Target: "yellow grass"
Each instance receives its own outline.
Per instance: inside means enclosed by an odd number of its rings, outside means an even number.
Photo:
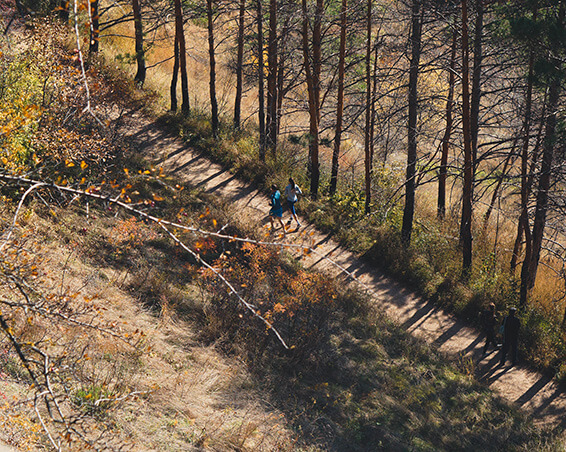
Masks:
[[[78,237],[66,246],[58,240],[67,236],[66,225],[84,224],[88,228],[96,226],[82,214],[75,216],[65,212],[65,223],[56,226],[33,213],[23,227],[41,242],[49,244],[42,251],[51,258],[42,266],[47,285],[55,288],[62,283],[69,292],[80,292],[81,296],[96,297],[96,303],[103,307],[99,320],[113,324],[122,335],[132,337],[139,331],[143,332],[143,346],[138,351],[117,340],[84,329],[68,328],[55,332],[65,341],[71,341],[78,348],[88,343],[95,353],[84,363],[83,371],[94,382],[109,382],[126,385],[129,390],[143,393],[138,397],[125,400],[111,409],[104,425],[113,425],[112,441],[131,445],[135,450],[176,451],[204,447],[219,450],[292,450],[294,437],[282,413],[264,403],[244,365],[216,351],[214,345],[204,345],[196,340],[195,326],[176,317],[164,308],[158,316],[143,309],[131,293],[124,290],[132,276],[126,271],[94,266],[74,251],[84,245]],[[27,399],[26,385],[11,383],[7,376],[1,374],[2,385],[0,407],[0,440],[24,450],[31,448],[41,434],[37,424],[33,424],[21,410],[16,418],[11,415],[10,407]]]

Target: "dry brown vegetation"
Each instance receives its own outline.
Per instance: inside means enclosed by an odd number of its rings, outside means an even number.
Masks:
[[[205,239],[190,232],[175,231],[180,238],[218,267],[296,347],[287,352],[268,330],[230,297],[223,283],[202,268],[158,227],[119,208],[108,199],[98,202],[87,197],[72,197],[49,187],[40,189],[24,203],[11,245],[32,267],[21,277],[34,282],[38,299],[52,301],[50,315],[25,316],[25,304],[2,307],[2,315],[12,323],[12,333],[24,347],[35,341],[57,363],[45,373],[59,378],[53,388],[67,417],[78,421],[82,430],[71,436],[57,421],[42,429],[38,419],[50,420],[45,408],[32,409],[37,393],[6,329],[0,345],[1,386],[0,438],[23,450],[50,448],[46,431],[63,440],[62,449],[84,450],[90,441],[97,449],[166,450],[403,450],[474,450],[491,447],[513,450],[558,450],[557,433],[535,429],[529,418],[499,400],[462,369],[448,364],[433,350],[405,333],[367,305],[362,294],[342,290],[323,276],[307,272],[285,254],[268,248]],[[6,145],[7,159],[23,171],[111,198],[121,194],[144,213],[211,230],[231,222],[225,233],[252,236],[258,231],[232,226],[235,211],[194,188],[182,186],[140,160],[121,140],[117,128],[99,128],[96,120],[76,107],[85,104],[73,55],[55,41],[48,56],[58,69],[52,74],[71,96],[55,96],[41,126],[20,131],[37,145],[22,148],[31,152],[15,157],[14,147]],[[128,106],[135,89],[117,74],[110,78],[93,66],[88,75],[97,115],[103,120],[118,117]],[[7,232],[24,188],[7,182],[2,188],[2,230]],[[10,294],[10,262],[8,258],[2,286]],[[83,325],[56,318],[61,311],[83,321]],[[40,72],[29,62],[33,87]],[[42,25],[34,39],[41,44],[46,39]],[[28,60],[40,59],[43,49],[35,48]],[[55,27],[46,33],[65,33]]]

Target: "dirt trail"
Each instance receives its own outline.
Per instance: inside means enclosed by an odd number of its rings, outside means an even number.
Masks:
[[[313,267],[338,277],[341,271],[321,256],[326,256],[350,272],[371,291],[373,298],[390,318],[400,323],[412,334],[438,346],[440,350],[453,358],[463,357],[470,358],[478,378],[507,400],[530,412],[536,424],[566,427],[566,394],[549,378],[520,366],[512,367],[498,367],[498,357],[494,352],[482,359],[481,352],[483,341],[475,330],[466,326],[387,277],[379,270],[363,262],[354,254],[340,247],[331,238],[320,233],[312,226],[301,220],[303,227],[298,231],[292,229],[285,239],[277,238],[292,243],[302,243],[306,246],[318,245],[317,250],[321,255],[298,256],[306,267]],[[142,154],[159,164],[168,173],[188,183],[220,196],[232,203],[239,213],[252,221],[257,221],[258,227],[264,223],[268,209],[268,199],[217,165],[212,163],[178,139],[169,135],[158,126],[136,115],[125,119],[124,132],[128,138],[140,144]],[[280,236],[276,232],[272,238]]]

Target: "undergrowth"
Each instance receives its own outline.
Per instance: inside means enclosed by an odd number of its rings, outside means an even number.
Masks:
[[[306,193],[296,209],[320,230],[330,234],[342,245],[358,253],[409,288],[432,300],[445,310],[455,313],[468,324],[478,325],[480,312],[490,303],[494,302],[501,322],[510,307],[517,305],[519,297],[519,283],[516,275],[510,273],[505,260],[506,254],[495,255],[488,242],[493,238],[488,234],[479,235],[475,244],[474,266],[468,279],[462,277],[461,253],[458,243],[457,220],[449,218],[441,223],[425,212],[415,223],[410,247],[403,246],[400,240],[402,206],[399,200],[399,188],[403,183],[402,167],[383,165],[374,168],[372,213],[368,216],[363,213],[365,198],[361,179],[347,184],[333,196],[325,195],[329,174],[322,173],[321,193],[316,201],[309,199],[305,170],[307,149],[302,145],[303,141],[282,137],[275,156],[268,154],[265,162],[259,162],[257,138],[250,130],[232,131],[225,124],[219,139],[213,140],[207,116],[200,113],[192,113],[188,117],[166,114],[161,121],[210,158],[267,193],[270,185],[275,182],[284,187],[289,176],[293,176]],[[529,306],[518,315],[521,321],[520,352],[521,359],[536,369],[556,374],[560,380],[566,376],[563,364],[566,353],[566,333],[563,328],[561,310],[546,310],[542,301],[534,292]]]
[[[468,363],[449,364],[441,354],[392,323],[371,306],[366,296],[318,273],[303,269],[282,250],[257,245],[192,238],[191,243],[214,261],[214,266],[262,316],[269,320],[283,337],[290,349],[285,349],[269,329],[238,302],[215,273],[201,270],[186,253],[164,242],[159,229],[125,217],[117,221],[107,218],[79,247],[87,257],[94,253],[109,265],[128,269],[127,289],[138,296],[139,302],[153,310],[155,316],[169,315],[185,322],[199,332],[198,338],[245,362],[255,379],[251,384],[267,398],[269,404],[281,410],[298,435],[292,450],[344,450],[359,451],[382,450],[510,450],[559,450],[555,432],[538,430],[527,415],[504,402],[484,386],[476,382]],[[202,193],[188,189],[184,197],[168,201],[170,214],[187,205],[187,220],[204,228],[215,220],[221,222],[229,218],[220,202]],[[115,259],[116,245],[131,257],[126,260]],[[87,391],[76,396],[88,408]],[[252,232],[231,228],[230,233],[241,236]],[[154,212],[166,218],[166,212],[157,204]],[[68,221],[65,227],[74,227],[75,221]],[[156,191],[160,197],[166,191]]]
[[[170,318],[199,332],[197,339],[216,346],[246,363],[253,377],[251,385],[281,411],[297,437],[274,443],[273,450],[454,450],[503,449],[507,450],[558,449],[554,432],[536,430],[529,418],[474,381],[469,367],[446,363],[434,349],[418,341],[374,311],[363,294],[347,290],[324,276],[302,268],[283,252],[260,246],[200,237],[191,232],[175,231],[179,238],[208,261],[281,334],[289,348],[285,348],[267,325],[243,307],[215,273],[204,271],[192,255],[170,241],[161,228],[114,207],[111,203],[88,207],[86,201],[43,192],[26,206],[28,213],[20,225],[68,248],[99,269],[101,280],[112,269],[118,277],[110,283],[132,294],[138,305],[152,314],[158,329],[161,320]],[[81,116],[53,143],[58,116],[77,106],[55,98],[50,109],[42,110],[42,127],[32,115],[34,127],[13,127],[27,136],[5,135],[24,145],[24,153],[7,141],[6,148],[19,167],[63,184],[94,187],[97,191],[117,194],[150,215],[205,229],[228,223],[231,212],[217,200],[195,189],[186,188],[132,157],[118,137],[100,132],[92,118]],[[422,247],[428,246],[429,257],[414,250],[395,255],[396,236],[382,218],[398,218],[395,208],[387,209],[367,223],[356,208],[363,200],[356,190],[334,198],[305,203],[304,210],[330,232],[340,229],[344,241],[383,260],[416,288],[433,297],[448,280],[430,277],[449,270],[435,253],[436,246],[449,256],[452,248],[441,240],[422,240]],[[142,348],[126,353],[110,341],[92,355],[72,356],[77,381],[62,383],[74,410],[89,415],[117,438],[128,424],[110,408],[115,406],[111,399],[128,391],[146,372]],[[210,138],[207,120],[201,115],[193,115],[181,126],[172,121],[186,139],[203,151],[214,152],[217,160],[235,168],[236,173],[265,187],[273,180],[282,183],[304,163],[292,146],[264,165],[256,162],[254,140],[246,131],[234,135],[224,130],[225,138],[217,143]],[[168,432],[183,431],[185,447],[245,450],[244,443],[252,440],[258,428],[246,424],[237,435],[218,429],[217,433],[181,425],[174,416],[165,425]],[[30,388],[14,350],[6,345],[5,372]],[[37,424],[29,427],[28,412],[16,422],[1,412],[0,422],[28,430],[20,444],[36,440]],[[18,187],[4,186],[3,208],[8,221],[21,191]],[[70,153],[85,136],[102,146],[90,152],[87,145],[77,155]],[[114,97],[101,80],[100,103]],[[243,231],[232,225],[224,230],[226,234],[253,235],[253,231]],[[48,324],[31,332],[49,338]],[[71,67],[65,78],[77,82],[77,71]],[[69,54],[61,51],[62,65],[73,63]],[[19,116],[5,114],[3,126]],[[445,291],[463,287],[455,280]],[[384,200],[391,194],[392,187],[383,188]],[[85,334],[79,338],[87,344],[95,342]],[[378,248],[379,233],[388,247]],[[146,345],[141,332],[136,332],[142,345]],[[26,105],[18,113],[25,119]],[[533,310],[533,322],[541,323]],[[194,367],[189,356],[183,361]],[[66,356],[62,349],[61,368]],[[180,379],[179,386],[191,383]]]

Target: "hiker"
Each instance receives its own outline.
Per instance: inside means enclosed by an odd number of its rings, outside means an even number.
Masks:
[[[271,208],[269,213],[272,232],[274,229],[274,219],[277,219],[281,226],[284,234],[286,234],[285,227],[282,220],[283,211],[281,203],[281,194],[276,184],[271,185],[271,194],[270,198]]]
[[[496,339],[496,326],[497,322],[496,317],[496,307],[494,303],[490,303],[487,308],[482,311],[481,316],[481,326],[482,332],[486,338],[485,344],[483,350],[483,355],[486,356],[490,343],[496,350],[498,346]]]
[[[298,229],[301,225],[297,217],[295,209],[295,204],[298,200],[298,195],[302,195],[302,192],[298,185],[295,182],[291,176],[289,182],[285,189],[285,194],[287,202],[288,209],[290,209],[291,217],[286,224],[290,225],[293,217],[297,223],[297,227]]]
[[[518,355],[517,351],[518,345],[518,337],[520,326],[520,320],[515,316],[517,309],[513,307],[509,309],[509,314],[505,318],[502,325],[503,339],[503,344],[501,352],[501,357],[500,364],[501,366],[505,365],[507,352],[510,352],[511,361],[513,366],[517,363],[517,359]]]

